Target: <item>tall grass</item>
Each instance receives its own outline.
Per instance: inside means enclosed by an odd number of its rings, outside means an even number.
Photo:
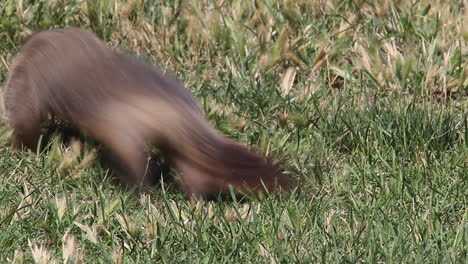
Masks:
[[[88,1],[64,0],[35,1],[7,0],[0,3],[0,83],[4,86],[9,68],[23,37],[37,29],[76,26],[92,30],[109,43],[176,73],[195,95],[210,122],[229,137],[282,159],[299,182],[298,188],[289,194],[257,199],[246,197],[241,201],[186,201],[173,183],[163,180],[151,193],[138,195],[125,192],[94,159],[93,146],[79,143],[64,145],[57,137],[51,144],[51,150],[43,153],[12,151],[8,130],[2,119],[0,128],[0,262],[19,263],[188,263],[465,263],[467,254],[468,102],[467,1],[337,1],[169,0]]]

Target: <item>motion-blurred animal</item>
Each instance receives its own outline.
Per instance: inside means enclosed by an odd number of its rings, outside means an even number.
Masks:
[[[24,40],[20,51],[11,67],[4,99],[7,122],[13,130],[13,135],[16,146],[36,150],[42,132],[40,124],[51,119],[74,127],[82,134],[93,139],[111,152],[120,164],[113,168],[126,186],[138,189],[149,184],[150,180],[145,170],[149,146],[157,147],[181,175],[180,185],[188,197],[227,192],[230,184],[237,191],[249,191],[276,190],[276,186],[286,190],[291,183],[279,166],[250,149],[227,138],[214,129],[205,118],[193,97],[180,81],[152,65],[108,46],[93,33],[77,28],[68,28],[40,31],[32,34]]]

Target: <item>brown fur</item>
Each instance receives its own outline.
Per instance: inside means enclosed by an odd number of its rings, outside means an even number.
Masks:
[[[228,191],[228,185],[232,185],[237,191],[261,190],[263,183],[270,192],[278,185],[287,188],[290,181],[283,175],[278,167],[247,148],[223,136],[210,126],[190,93],[180,82],[156,68],[141,61],[113,50],[93,34],[80,29],[70,28],[37,32],[27,38],[11,69],[5,95],[5,104],[8,122],[13,129],[13,134],[18,145],[35,150],[41,133],[40,125],[50,117],[78,128],[81,133],[94,139],[110,150],[125,167],[120,173],[122,180],[129,185],[135,187],[147,184],[150,180],[145,177],[146,147],[150,145],[160,148],[175,167],[182,175],[181,185],[188,196],[211,194]]]

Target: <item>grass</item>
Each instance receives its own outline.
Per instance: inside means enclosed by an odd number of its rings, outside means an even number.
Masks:
[[[77,26],[93,30],[109,43],[175,72],[195,95],[211,123],[224,133],[238,141],[256,146],[261,152],[275,155],[284,160],[289,168],[298,172],[299,189],[279,197],[247,198],[242,201],[187,202],[173,182],[163,182],[151,193],[140,196],[125,192],[94,159],[93,147],[76,143],[68,147],[55,140],[49,153],[14,152],[8,140],[10,131],[1,120],[0,130],[0,263],[7,263],[295,263],[467,263],[468,121],[467,1],[380,1],[245,1],[241,0],[147,1],[84,1],[64,0],[34,1],[8,0],[0,3],[0,84],[4,87],[9,66],[18,50],[20,39],[33,30],[56,27]]]

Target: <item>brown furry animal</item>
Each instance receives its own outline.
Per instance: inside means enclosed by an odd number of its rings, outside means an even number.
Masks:
[[[53,116],[55,120],[69,124],[101,144],[115,155],[124,169],[117,173],[125,183],[132,187],[145,186],[150,180],[145,177],[146,151],[148,145],[158,147],[182,175],[181,186],[188,196],[211,194],[227,191],[230,184],[238,191],[262,190],[264,185],[270,191],[279,185],[286,189],[289,185],[289,180],[283,175],[278,167],[247,148],[234,142],[223,136],[210,126],[189,91],[178,81],[152,66],[132,57],[113,50],[92,33],[75,28],[42,31],[31,35],[25,41],[11,68],[5,96],[5,102],[7,121],[13,129],[13,134],[17,145],[36,150],[41,131],[41,123]]]

